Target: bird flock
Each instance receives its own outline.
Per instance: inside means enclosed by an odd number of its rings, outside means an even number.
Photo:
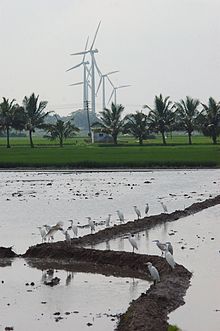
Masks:
[[[65,240],[68,245],[71,245],[71,239],[78,237],[78,226],[73,220],[69,220],[70,224],[65,230],[64,227],[64,223],[61,221],[51,226],[47,224],[38,227],[41,236],[42,242],[53,242],[55,234],[60,231],[64,234]],[[171,243],[167,242],[163,243],[158,240],[153,240],[161,252],[161,255],[164,256],[167,262],[172,269],[172,271],[175,267],[175,263],[173,255],[173,247]],[[160,281],[160,277],[159,272],[155,266],[154,267],[150,261],[144,264],[147,265],[150,275],[155,285]],[[123,238],[127,238],[132,247],[133,254],[135,250],[138,250],[137,242],[134,234],[129,233]],[[91,217],[87,217],[87,227],[89,227],[92,235],[95,231],[96,223]],[[125,222],[125,218],[123,212],[120,210],[116,210],[116,213],[121,224]],[[110,227],[111,220],[112,214],[108,214],[104,222],[106,227]],[[135,205],[133,207],[138,219],[140,219],[142,216],[140,209]],[[144,212],[146,217],[149,212],[149,205],[150,204],[146,203]],[[164,213],[168,212],[167,206],[162,202],[160,202]],[[73,237],[71,238],[71,233]]]

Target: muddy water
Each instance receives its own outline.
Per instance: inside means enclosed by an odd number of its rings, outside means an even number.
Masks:
[[[147,232],[142,232],[136,235],[136,240],[138,244],[138,252],[160,255],[160,251],[152,241],[157,239],[163,242],[170,241],[174,248],[174,256],[177,263],[183,264],[187,269],[193,272],[193,276],[191,282],[191,286],[188,290],[185,298],[186,304],[175,311],[171,313],[169,323],[176,324],[184,331],[205,331],[209,330],[216,331],[220,330],[220,285],[219,281],[220,269],[220,206],[215,206],[199,213],[174,222],[159,226]],[[127,239],[123,238],[119,238],[102,244],[96,245],[95,248],[106,249],[106,245],[113,250],[120,250],[131,251],[131,246]]]
[[[65,271],[54,271],[53,277],[60,277],[60,285],[52,287],[44,285],[44,281],[50,278],[45,271],[34,269],[29,267],[25,260],[21,259],[16,259],[12,264],[7,266],[6,262],[0,264],[0,292],[1,290],[0,305],[1,314],[0,323],[0,330],[13,326],[16,331],[32,330],[33,331],[45,330],[49,331],[56,330],[88,330],[88,322],[90,325],[89,329],[98,331],[107,330],[113,330],[117,322],[116,314],[126,311],[130,301],[139,297],[141,293],[146,291],[149,286],[148,282],[136,279],[108,277],[99,274],[83,273],[72,273]],[[31,286],[31,282],[35,283]]]
[[[220,170],[194,170],[156,171],[144,172],[96,172],[92,173],[66,172],[0,172],[0,204],[1,208],[0,225],[0,242],[2,246],[9,246],[14,245],[14,250],[18,253],[24,253],[28,246],[41,242],[40,236],[37,227],[46,223],[51,225],[63,220],[66,228],[69,224],[67,220],[72,219],[79,225],[79,236],[89,233],[89,228],[83,228],[87,223],[86,217],[90,216],[100,224],[106,217],[108,213],[112,214],[111,226],[118,223],[116,210],[120,209],[124,214],[126,220],[133,220],[136,216],[133,209],[133,205],[137,205],[143,215],[146,202],[150,205],[149,215],[161,213],[162,209],[160,202],[165,202],[169,212],[186,207],[194,202],[204,200],[210,196],[218,194],[220,179]],[[62,233],[58,233],[54,240],[64,240]],[[104,225],[97,225],[96,231],[104,227]]]

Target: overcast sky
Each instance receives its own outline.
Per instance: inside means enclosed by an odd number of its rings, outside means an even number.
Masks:
[[[40,95],[40,100],[49,100],[48,108],[64,115],[81,107],[82,101],[82,87],[69,87],[68,84],[83,80],[81,68],[66,74],[65,70],[81,61],[81,56],[72,56],[68,54],[83,50],[88,34],[92,40],[99,20],[102,21],[95,45],[99,51],[96,58],[100,68],[103,72],[115,70],[121,70],[111,78],[115,85],[131,84],[132,87],[118,91],[118,103],[122,103],[128,111],[139,110],[143,104],[152,105],[154,96],[161,93],[165,96],[170,95],[172,100],[176,101],[188,95],[198,98],[205,103],[210,95],[220,100],[220,0],[59,0],[0,0],[0,34],[1,38],[0,63],[0,95],[9,98],[14,98],[20,103],[25,95],[29,96],[33,92]],[[108,95],[112,92],[109,88]]]

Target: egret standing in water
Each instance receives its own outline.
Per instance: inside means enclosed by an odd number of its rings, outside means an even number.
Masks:
[[[162,243],[158,240],[153,240],[153,242],[155,242],[158,248],[161,250],[163,256],[164,251],[165,252],[167,248],[167,247],[166,243]]]
[[[150,204],[146,203],[145,210],[145,214],[147,215],[149,211],[149,205]]]
[[[136,213],[138,217],[138,219],[141,218],[141,213],[139,209],[138,210],[137,206],[133,206]]]
[[[124,217],[123,213],[121,211],[117,210],[116,212],[117,212],[120,222],[124,223],[125,220]]]
[[[108,227],[110,226],[110,221],[112,214],[108,214],[108,215],[105,222],[107,228]]]
[[[77,238],[78,233],[78,229],[77,225],[73,224],[73,220],[69,220],[69,221],[71,224],[68,228],[68,230],[72,230],[75,238],[76,236]]]
[[[159,273],[156,267],[153,266],[151,262],[147,262],[146,264],[148,267],[148,269],[150,273],[152,280],[153,278],[154,284],[155,286],[156,284],[156,283],[160,282],[160,278]]]
[[[67,230],[63,232],[65,236],[65,240],[67,244],[71,245],[71,238],[68,232],[68,228]]]
[[[91,233],[92,235],[93,231],[95,231],[95,225],[94,221],[90,218],[92,217],[87,217],[88,221],[88,225],[89,225],[91,229]]]
[[[174,260],[173,255],[169,252],[168,248],[168,244],[167,247],[167,248],[165,252],[165,258],[167,262],[171,267],[173,269],[174,269],[176,264]]]
[[[130,243],[131,244],[133,249],[133,253],[134,253],[134,249],[138,250],[137,242],[136,242],[134,234],[129,234],[128,239]]]
[[[168,210],[166,205],[162,202],[160,202],[163,209],[164,213],[168,213]]]

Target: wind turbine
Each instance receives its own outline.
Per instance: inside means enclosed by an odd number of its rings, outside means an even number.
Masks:
[[[103,99],[102,98],[103,107],[101,108],[105,109],[106,108],[105,95],[106,97],[105,89],[106,81],[106,77],[107,79],[109,75],[119,72],[120,71],[111,71],[113,72],[109,72],[105,74],[101,74],[101,71],[100,74],[100,79],[96,93],[96,95],[97,95],[101,85],[102,83],[102,97]]]
[[[84,111],[86,107],[86,103],[88,100],[88,78],[87,76],[89,71],[87,67],[87,65],[90,63],[87,61],[85,61],[86,52],[83,56],[83,57],[82,61],[78,64],[72,67],[65,71],[67,71],[67,72],[77,68],[83,65],[83,107]],[[85,49],[85,50],[87,49],[89,37],[88,37],[86,42]],[[69,86],[79,85],[79,83],[75,83],[77,84],[72,84]]]
[[[114,103],[116,106],[117,102],[117,91],[118,89],[130,87],[132,85],[123,85],[115,87],[112,83],[111,81],[111,86],[112,84],[113,88],[112,92],[108,101],[108,105],[114,94]]]
[[[96,30],[93,41],[91,45],[89,50],[84,50],[86,51],[70,54],[73,55],[81,55],[83,54],[84,56],[89,53],[91,57],[91,108],[93,113],[95,113],[96,109],[95,100],[96,95],[95,90],[95,67],[97,68],[96,62],[95,59],[95,53],[98,53],[98,49],[94,48],[94,46],[95,42],[101,22],[102,21],[100,21]]]

